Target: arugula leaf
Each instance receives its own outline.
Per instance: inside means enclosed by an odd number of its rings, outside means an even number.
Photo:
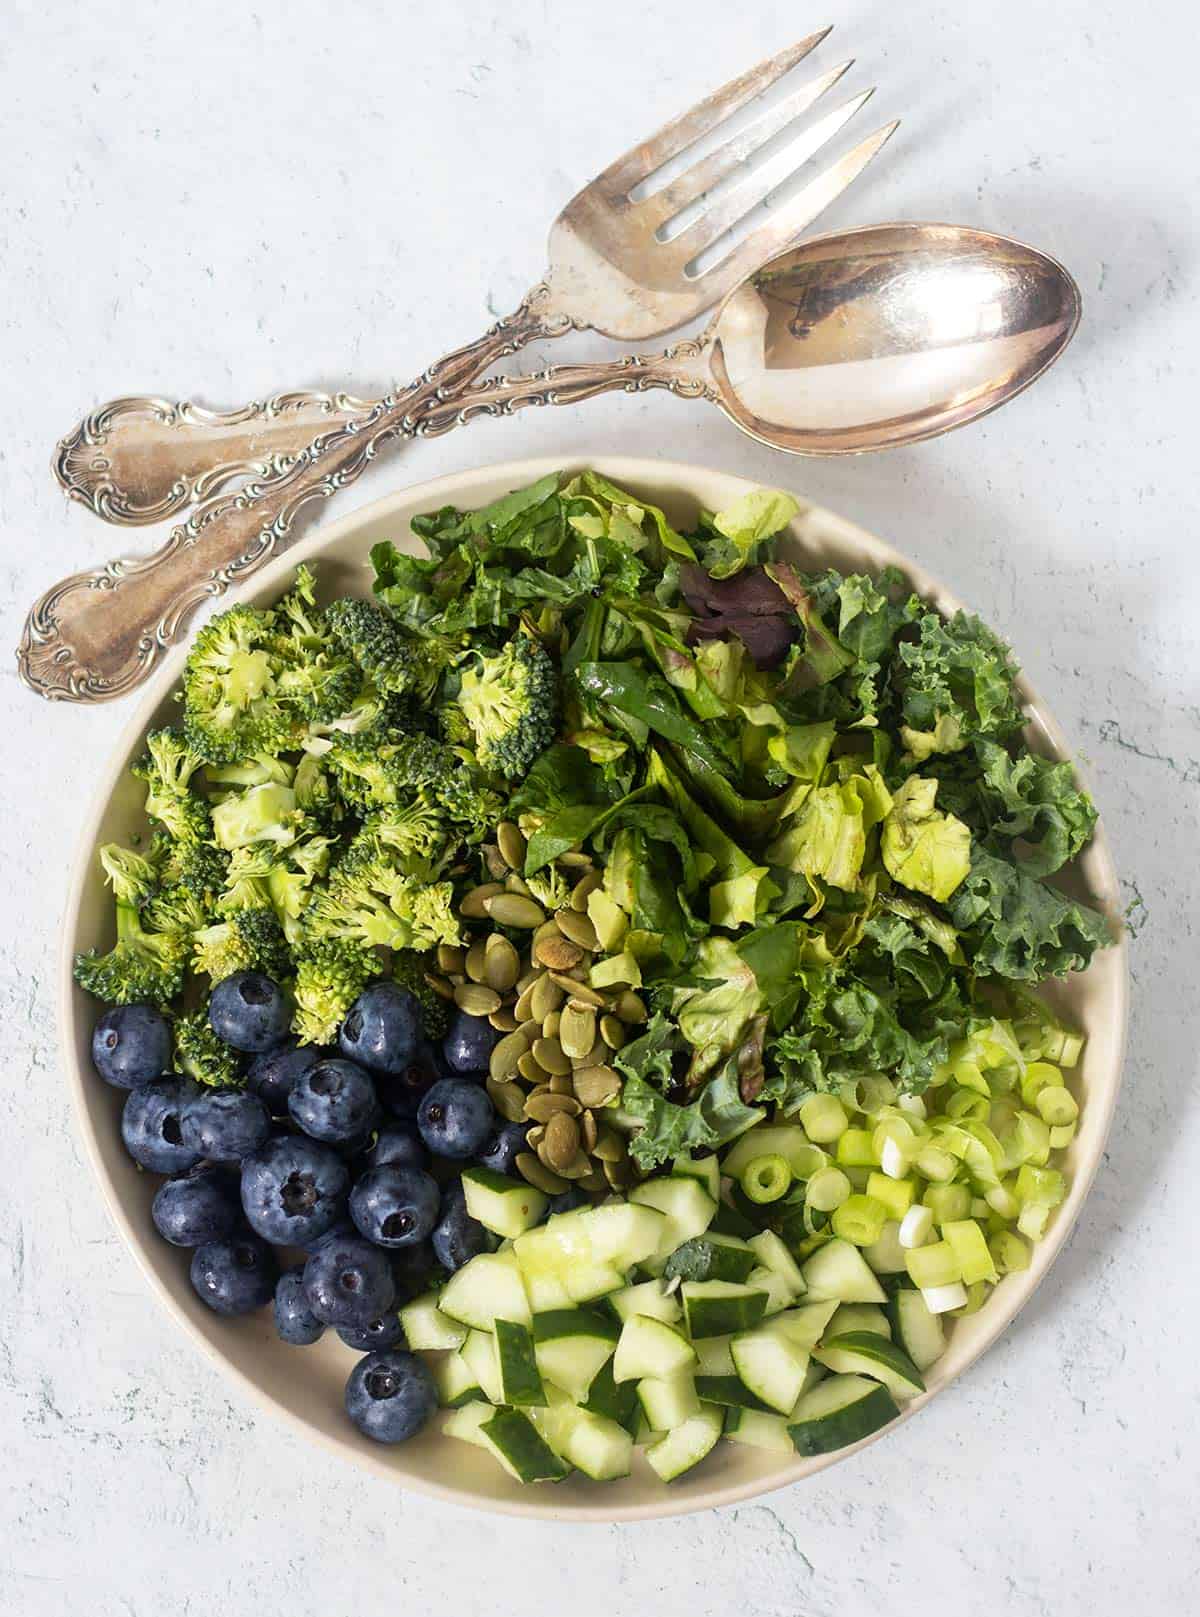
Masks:
[[[1110,925],[1102,914],[1047,885],[977,844],[972,847],[970,873],[950,901],[949,912],[977,973],[1033,982],[1087,967],[1096,949],[1111,943]]]
[[[909,777],[894,795],[881,835],[881,855],[887,871],[902,885],[945,902],[965,878],[970,867],[971,835],[969,828],[952,814],[938,812],[934,806],[939,782],[914,775]]]
[[[997,743],[981,739],[975,743],[975,752],[982,767],[982,794],[993,830],[1011,838],[1019,837],[1029,846],[1020,863],[1029,876],[1044,876],[1057,870],[1088,844],[1098,816],[1090,796],[1078,787],[1070,762],[1054,762],[1024,750],[1014,758]]]

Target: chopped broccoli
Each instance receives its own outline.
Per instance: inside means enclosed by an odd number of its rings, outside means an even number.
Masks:
[[[315,576],[303,564],[297,571],[293,588],[276,606],[274,614],[279,633],[274,644],[282,666],[277,687],[280,698],[290,704],[303,719],[314,722],[335,718],[350,706],[362,681],[357,667],[331,637],[326,612],[315,605]]]
[[[249,908],[235,911],[228,919],[197,930],[193,938],[193,970],[209,976],[214,984],[238,971],[249,970],[258,971],[277,981],[290,974],[291,962],[284,934],[274,910],[270,908]]]
[[[190,937],[183,931],[156,932],[145,929],[136,906],[119,899],[116,905],[117,942],[105,955],[93,950],[76,956],[74,968],[75,980],[88,992],[110,1004],[148,1002],[165,1005],[179,992],[183,985]]]
[[[246,787],[271,783],[292,786],[296,771],[285,759],[263,752],[259,752],[237,762],[206,768],[207,781],[214,786]]]
[[[428,982],[427,974],[437,969],[434,957],[412,950],[401,950],[395,956],[393,962],[393,978],[399,985],[408,989],[417,1000],[421,1008],[423,1030],[426,1038],[434,1042],[442,1040],[448,1031],[450,1022],[450,1005]]]
[[[412,803],[383,809],[367,820],[355,841],[364,844],[369,843],[391,850],[406,874],[432,878],[442,866],[450,840],[446,824],[437,807],[420,795]]]
[[[256,843],[266,842],[285,847],[296,839],[302,817],[297,808],[293,787],[272,782],[247,788],[230,796],[212,810],[212,833],[218,846],[230,851]]]
[[[276,638],[274,614],[239,604],[212,619],[197,633],[183,671],[184,727],[189,744],[209,763],[231,763],[260,752],[272,754],[287,749],[292,741],[296,717],[278,695],[278,678],[283,669]]]
[[[547,867],[531,876],[524,878],[532,896],[548,910],[555,911],[564,907],[569,903],[572,887],[561,871],[554,867]]]
[[[412,695],[427,700],[434,692],[442,673],[461,653],[449,642],[435,638],[408,636],[382,607],[365,599],[347,598],[333,602],[326,612],[326,623],[334,640],[379,690],[399,695]]]
[[[314,882],[325,875],[329,865],[334,838],[314,833],[279,852],[266,877],[266,890],[288,941],[294,943],[302,932],[302,919],[309,902],[309,894]]]
[[[218,913],[228,915],[240,910],[262,908],[271,902],[268,880],[274,870],[277,857],[275,849],[269,843],[236,848],[229,859],[226,883],[217,905]]]
[[[211,836],[210,811],[207,802],[191,789],[192,778],[203,765],[204,759],[179,729],[165,728],[151,733],[147,738],[147,751],[132,767],[132,773],[147,783],[146,813],[161,824],[172,838],[181,843],[203,842]]]
[[[154,848],[161,861],[161,878],[164,886],[184,888],[207,912],[214,909],[228,878],[230,856],[210,843],[179,843],[172,840],[164,833],[155,833]]]
[[[315,893],[304,923],[311,936],[353,939],[370,946],[426,949],[439,943],[456,944],[462,935],[460,925],[452,910],[453,887],[447,882],[429,884],[423,878],[407,875],[397,864],[394,853],[370,837],[358,837],[332,870],[326,887]]]
[[[414,947],[425,949],[441,944],[453,946],[462,942],[462,926],[453,906],[453,886],[449,881],[433,883],[416,883],[409,891],[408,909]]]
[[[463,676],[458,702],[474,734],[477,755],[484,768],[513,780],[526,774],[535,759],[552,743],[557,732],[558,680],[554,663],[539,642],[527,635],[518,635],[496,656],[481,654]]]
[[[181,884],[173,884],[159,889],[142,911],[144,924],[151,930],[157,932],[193,932],[207,925],[211,918],[210,909],[197,894]]]
[[[200,1009],[176,1018],[174,1026],[174,1063],[176,1070],[204,1085],[223,1088],[240,1084],[242,1080],[239,1054],[219,1039],[211,1027],[206,1009]]]
[[[100,848],[98,857],[105,876],[118,902],[140,908],[150,901],[159,886],[161,866],[156,847],[152,843],[149,856],[116,844],[107,844]]]
[[[392,731],[382,740],[370,735],[340,737],[327,754],[344,800],[361,813],[411,802],[417,795],[436,806],[455,831],[468,842],[480,842],[499,818],[502,805],[498,796],[481,782],[470,755],[423,735]]]
[[[295,955],[296,975],[293,991],[296,1005],[293,1028],[302,1043],[327,1044],[334,1039],[339,1025],[362,990],[380,974],[379,959],[371,948],[353,940],[326,936],[306,939]]]

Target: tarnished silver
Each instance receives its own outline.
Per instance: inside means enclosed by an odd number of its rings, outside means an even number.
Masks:
[[[715,263],[704,268],[696,259],[717,252],[730,229],[778,189],[855,114],[868,97],[859,94],[752,167],[745,162],[837,81],[841,68],[823,75],[782,104],[790,113],[773,108],[666,188],[644,198],[636,189],[779,79],[826,37],[826,28],[740,76],[621,157],[569,202],[550,229],[548,274],[510,315],[477,340],[437,363],[414,383],[320,435],[291,459],[235,489],[210,494],[150,558],[118,561],[64,580],[44,595],[31,612],[17,656],[23,681],[48,698],[89,702],[113,699],[140,683],[201,600],[220,595],[290,540],[301,508],[351,484],[392,438],[415,435],[426,408],[445,405],[498,360],[532,341],[587,327],[622,340],[641,340],[683,325],[716,304],[749,272],[794,238],[845,188],[889,135],[893,125],[814,178]],[[73,491],[103,512],[137,509],[138,500],[118,496],[110,464],[102,469],[103,496],[88,493],[77,456],[70,460]],[[144,485],[139,500],[152,505],[172,499],[180,477],[171,472],[165,491]],[[683,213],[684,228],[666,239],[662,227]]]

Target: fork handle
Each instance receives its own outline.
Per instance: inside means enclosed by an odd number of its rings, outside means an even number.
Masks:
[[[171,531],[163,546],[149,557],[117,561],[64,578],[41,597],[27,617],[17,656],[19,675],[29,687],[47,699],[91,703],[115,699],[142,683],[167,647],[176,641],[195,607],[249,576],[292,540],[297,516],[309,502],[326,499],[355,481],[391,439],[414,436],[422,409],[447,400],[498,360],[539,338],[562,334],[573,322],[549,312],[550,294],[544,284],[534,289],[513,315],[497,323],[480,338],[440,360],[413,385],[378,402],[365,416],[352,418],[317,438],[285,467],[234,491],[214,494]]]

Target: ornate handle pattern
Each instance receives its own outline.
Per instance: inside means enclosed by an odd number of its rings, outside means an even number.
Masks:
[[[28,617],[17,654],[18,670],[24,682],[46,699],[97,702],[118,698],[139,684],[183,628],[194,607],[247,577],[291,539],[298,514],[311,501],[327,498],[354,482],[390,439],[415,434],[422,409],[454,396],[490,365],[533,340],[560,334],[573,323],[549,310],[549,290],[542,284],[509,316],[476,341],[445,357],[406,390],[381,400],[365,417],[354,417],[318,438],[283,468],[232,493],[215,493],[171,532],[163,546],[150,557],[115,561],[64,579],[40,598]]]

